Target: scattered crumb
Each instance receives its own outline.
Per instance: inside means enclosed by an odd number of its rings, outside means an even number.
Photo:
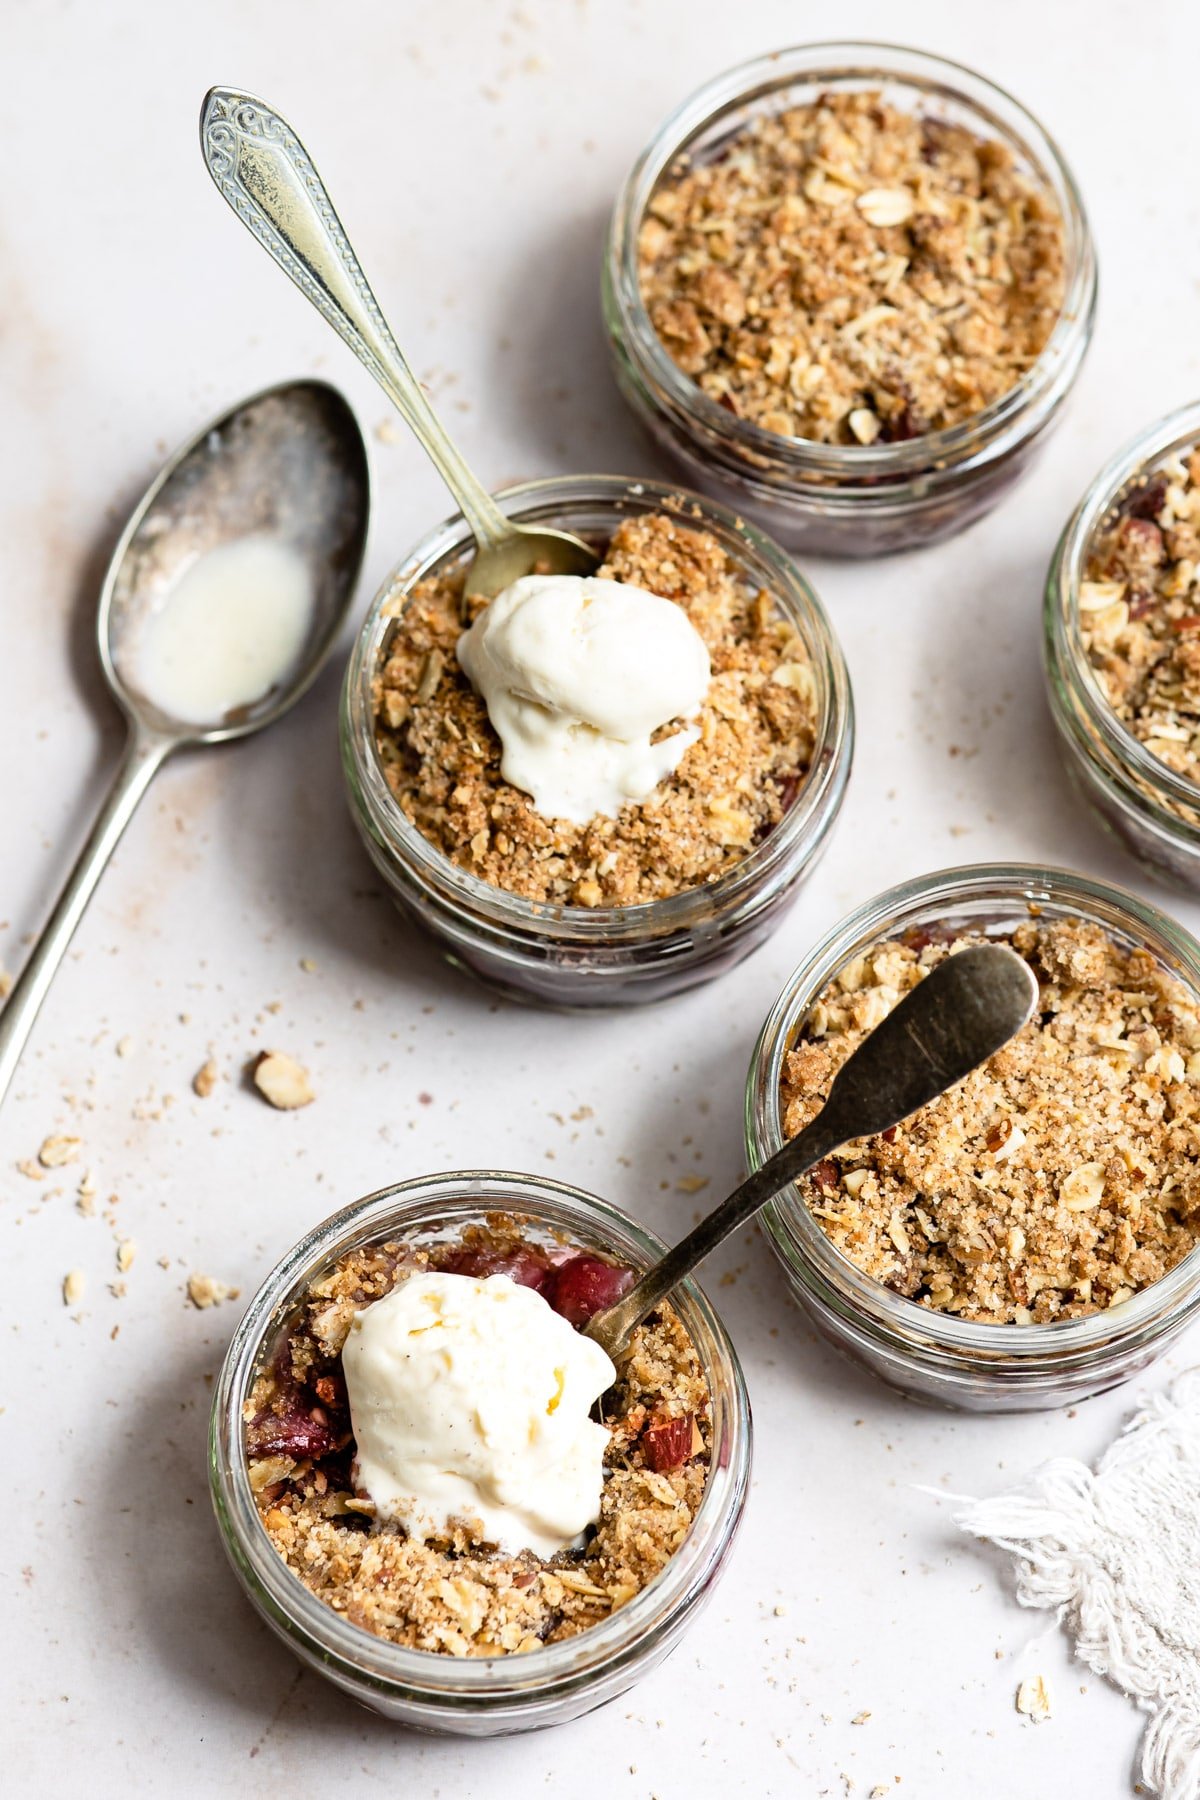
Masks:
[[[127,1285],[122,1279],[109,1284],[109,1291],[114,1298],[120,1299],[125,1297],[127,1290]]]
[[[77,1159],[81,1148],[81,1139],[75,1136],[63,1135],[52,1135],[45,1139],[38,1152],[38,1161],[45,1168],[52,1168],[62,1166]]]
[[[1041,1675],[1027,1678],[1021,1682],[1016,1692],[1015,1705],[1018,1712],[1029,1717],[1034,1723],[1050,1719],[1051,1713],[1049,1694],[1044,1679]]]
[[[128,1057],[134,1049],[134,1040],[132,1036],[126,1035],[117,1041],[115,1048],[117,1055],[122,1058]]]
[[[401,442],[401,435],[390,418],[385,418],[374,426],[374,436],[379,442],[389,445]]]
[[[192,1077],[192,1089],[199,1098],[209,1098],[217,1082],[219,1073],[215,1060],[210,1056]]]
[[[19,1172],[28,1179],[41,1182],[44,1178],[44,1172],[33,1159],[22,1159],[15,1164]]]
[[[709,1177],[693,1174],[680,1177],[675,1184],[677,1190],[686,1193],[695,1193],[701,1191],[709,1185]]]
[[[131,1239],[123,1239],[118,1244],[116,1254],[116,1264],[119,1272],[124,1274],[131,1268],[136,1256],[136,1243]]]
[[[281,1110],[296,1110],[309,1104],[316,1098],[307,1070],[290,1056],[278,1051],[263,1051],[254,1063],[252,1072],[255,1085],[270,1105]]]
[[[75,1203],[77,1212],[84,1217],[92,1217],[95,1213],[95,1202],[93,1192],[85,1191],[81,1188]]]
[[[6,969],[0,964],[0,1000],[6,999],[12,990],[13,979]]]
[[[315,973],[318,968],[317,962],[312,957],[302,957],[299,961],[299,966],[302,971],[306,973]]]
[[[774,1616],[779,1617],[784,1617],[787,1613],[787,1609],[786,1605],[778,1604],[773,1609]]]
[[[63,1304],[69,1307],[75,1306],[82,1300],[86,1284],[86,1279],[83,1271],[79,1269],[71,1269],[63,1279],[62,1288]]]
[[[870,1710],[862,1710],[851,1719],[851,1724],[855,1726],[860,1726],[866,1723],[872,1716]]]
[[[193,1274],[188,1278],[187,1289],[189,1299],[197,1309],[203,1310],[230,1299],[236,1299],[241,1291],[237,1288],[229,1286],[211,1276],[200,1274]]]

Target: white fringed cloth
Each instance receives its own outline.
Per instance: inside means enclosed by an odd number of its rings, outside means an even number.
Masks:
[[[1151,1400],[1106,1452],[1094,1471],[1072,1458],[1052,1459],[1018,1489],[997,1497],[969,1502],[955,1517],[962,1528],[1010,1553],[1016,1560],[1016,1596],[1023,1606],[1056,1609],[1074,1638],[1077,1656],[1153,1715],[1142,1744],[1142,1781],[1164,1800],[1200,1800],[1200,1368],[1181,1376],[1169,1391]]]

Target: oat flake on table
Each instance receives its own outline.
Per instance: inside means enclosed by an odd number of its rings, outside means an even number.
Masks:
[[[1200,1369],[1195,1369],[1149,1401],[1104,1454],[1094,1470],[1072,1458],[1054,1458],[1009,1493],[968,1503],[955,1517],[963,1529],[1008,1551],[1016,1560],[1016,1595],[1022,1606],[1058,1609],[1082,1661],[1118,1686],[1152,1716],[1142,1744],[1141,1789],[1167,1800],[1200,1800],[1200,1538]]]

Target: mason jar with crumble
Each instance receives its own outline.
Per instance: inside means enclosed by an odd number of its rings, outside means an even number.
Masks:
[[[395,570],[372,606],[351,659],[343,695],[341,752],[353,813],[370,854],[399,907],[435,937],[448,959],[515,997],[575,1008],[653,1000],[710,979],[748,954],[775,925],[825,846],[843,801],[852,756],[853,710],[846,664],[817,595],[787,556],[765,536],[721,507],[657,482],[579,476],[531,483],[502,495],[505,511],[522,522],[566,528],[595,544],[603,564],[583,595],[533,592],[529,605],[548,607],[519,642],[541,655],[548,637],[564,634],[559,667],[512,671],[526,583],[487,604],[463,597],[474,542],[460,518],[441,525]],[[630,660],[623,605],[636,592],[670,642],[624,672],[609,709],[648,674],[652,687],[697,656],[700,674],[692,700],[662,701],[687,712],[633,747],[605,741],[593,723],[564,720],[560,703],[608,720],[589,690],[594,670]],[[620,761],[666,758],[666,766],[637,799],[596,808],[594,776],[609,781],[611,752]],[[616,637],[578,653],[604,605],[616,623]],[[563,788],[560,772],[577,750],[586,754],[583,794]],[[537,750],[545,738],[561,753],[549,767],[549,792],[538,794]],[[507,608],[490,644],[473,642],[498,616]]]
[[[1075,180],[1051,137],[1017,101],[978,74],[951,62],[897,46],[835,43],[800,46],[764,56],[715,78],[669,116],[633,167],[615,206],[604,266],[603,305],[616,379],[633,411],[697,486],[734,504],[790,546],[835,555],[875,556],[954,533],[993,505],[1026,469],[1073,387],[1090,340],[1096,297],[1096,254]]]
[[[356,1202],[317,1226],[279,1262],[252,1302],[229,1348],[213,1402],[209,1478],[222,1540],[239,1581],[261,1616],[302,1661],[367,1706],[413,1728],[486,1737],[566,1721],[620,1695],[672,1649],[719,1579],[747,1500],[751,1445],[750,1411],[737,1355],[713,1307],[690,1280],[638,1328],[588,1420],[569,1346],[609,1361],[577,1328],[662,1255],[664,1246],[640,1225],[600,1199],[538,1176],[468,1171],[414,1179]],[[471,1506],[449,1523],[420,1531],[387,1513],[379,1441],[398,1416],[410,1436],[421,1418],[439,1444],[400,1440],[409,1458],[405,1473],[454,1513],[456,1470],[475,1474]],[[403,1340],[405,1366],[427,1345],[429,1393],[409,1394],[390,1413],[363,1373],[397,1367],[385,1336],[365,1351],[362,1345],[385,1311],[410,1300],[417,1320]],[[537,1538],[589,1456],[600,1479],[597,1521],[568,1543],[573,1518],[553,1543]],[[515,1412],[523,1395],[512,1352],[546,1341],[546,1407],[534,1396],[528,1431]],[[576,1411],[588,1442],[552,1464],[538,1446],[557,1412]],[[473,1353],[460,1292],[474,1304],[519,1314],[511,1343],[485,1328]],[[485,1416],[488,1428],[472,1452],[448,1432]],[[478,1474],[480,1447],[502,1460]],[[470,1522],[482,1494],[493,1510]],[[519,1520],[515,1544],[503,1536],[509,1519]],[[484,1392],[503,1367],[506,1389]]]
[[[1192,403],[1150,426],[1106,464],[1092,482],[1065,529],[1048,572],[1043,619],[1043,655],[1049,701],[1068,770],[1079,791],[1109,830],[1154,874],[1193,894],[1200,888],[1200,403]]]
[[[1029,961],[1040,983],[1040,1011],[1018,1037],[963,1083],[894,1130],[838,1152],[764,1210],[765,1231],[798,1299],[828,1341],[890,1383],[925,1401],[992,1412],[1062,1406],[1121,1383],[1163,1353],[1200,1311],[1200,945],[1174,921],[1131,894],[1078,874],[1025,864],[946,870],[903,884],[860,908],[819,943],[791,978],[767,1019],[751,1064],[746,1100],[747,1155],[757,1168],[815,1112],[840,1062],[901,997],[954,948],[981,939],[1008,941]]]

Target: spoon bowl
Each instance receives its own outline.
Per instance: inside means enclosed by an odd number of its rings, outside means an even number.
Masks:
[[[100,658],[107,681],[130,722],[151,735],[169,737],[178,744],[211,745],[242,737],[275,722],[311,685],[336,639],[356,584],[365,545],[369,500],[369,474],[365,442],[349,405],[337,390],[322,381],[300,380],[270,388],[224,414],[182,447],[162,469],[130,518],[113,553],[101,591],[97,626]],[[306,638],[284,678],[255,699],[206,724],[170,716],[144,691],[138,656],[148,622],[161,608],[183,573],[200,557],[251,537],[265,536],[296,554],[304,566],[312,599]]]
[[[348,611],[365,547],[369,502],[369,475],[364,442],[349,406],[335,389],[306,379],[270,388],[221,416],[175,454],[149,488],[117,542],[100,594],[97,644],[106,679],[129,725],[125,752],[107,797],[52,914],[0,1014],[0,1105],[7,1092],[37,1013],[109,858],[160,765],[177,748],[215,745],[247,735],[276,721],[310,686],[332,647]],[[288,553],[287,567],[301,570],[308,607],[302,639],[260,694],[199,721],[169,713],[147,693],[141,672],[144,641],[156,618],[175,602],[192,568],[254,538]],[[247,610],[240,647],[250,644],[262,622]]]

